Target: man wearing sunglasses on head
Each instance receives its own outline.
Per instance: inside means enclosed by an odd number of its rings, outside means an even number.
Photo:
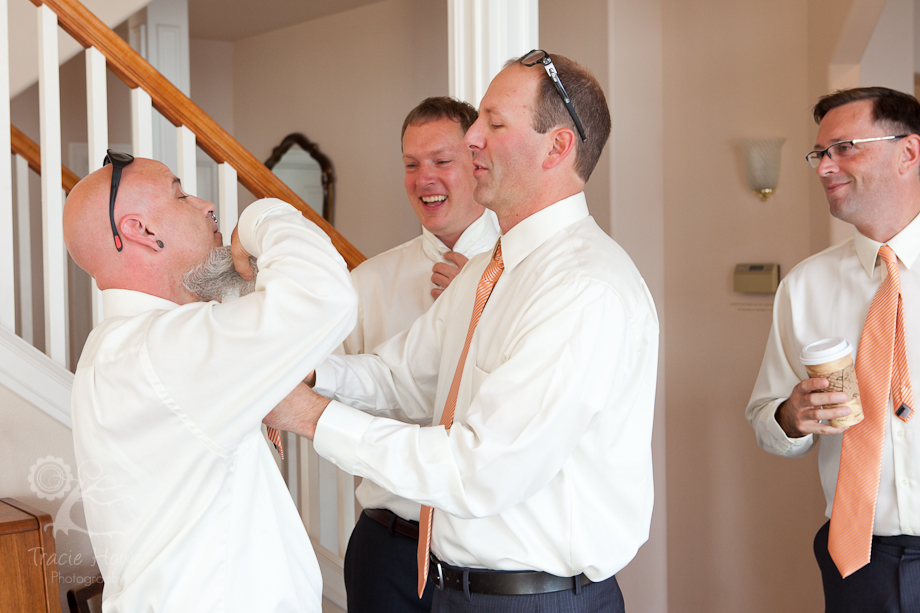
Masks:
[[[301,384],[269,417],[269,422],[314,439],[315,450],[341,467],[421,504],[418,561],[419,594],[428,582],[435,585],[433,611],[624,611],[623,599],[615,577],[648,537],[653,498],[651,440],[659,328],[652,298],[630,257],[590,218],[583,189],[609,136],[610,117],[603,91],[588,71],[566,58],[537,50],[509,63],[493,80],[465,140],[473,155],[476,200],[496,213],[503,233],[495,249],[471,259],[435,303],[410,329],[377,347],[372,355],[332,357],[316,370],[315,390],[336,399],[332,402]],[[432,424],[424,428],[386,418],[392,410]]]
[[[796,265],[781,283],[775,299],[774,318],[761,370],[746,412],[761,447],[774,454],[797,459],[812,449],[821,438],[818,461],[829,521],[820,528],[814,541],[814,552],[822,574],[826,607],[828,613],[920,611],[920,495],[916,492],[920,470],[920,443],[911,376],[920,363],[920,276],[916,260],[920,250],[920,106],[913,96],[879,86],[839,91],[821,98],[813,110],[818,127],[815,149],[805,157],[823,185],[832,216],[855,225],[855,236]],[[831,377],[809,377],[800,359],[803,347],[823,339],[844,340],[855,349],[855,370],[863,416],[860,422],[831,425],[830,420],[850,416],[847,394],[829,387]]]
[[[64,207],[64,238],[73,260],[93,277],[102,292],[104,319],[89,335],[75,373],[72,398],[73,432],[88,530],[104,582],[103,607],[110,612],[161,611],[321,611],[322,580],[311,544],[261,431],[261,421],[278,402],[346,337],[355,320],[356,297],[345,266],[326,235],[288,204],[272,199],[259,200],[243,211],[229,247],[223,247],[212,204],[184,192],[178,179],[161,163],[110,151],[104,167],[81,181],[70,194]]]

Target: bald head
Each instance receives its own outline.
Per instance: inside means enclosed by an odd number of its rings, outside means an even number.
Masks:
[[[77,184],[68,196],[64,209],[64,237],[68,250],[75,262],[95,279],[100,289],[118,288],[136,290],[183,304],[199,299],[182,286],[182,280],[186,273],[206,260],[211,249],[221,245],[222,239],[214,219],[214,205],[184,193],[178,180],[165,165],[153,160],[139,158],[123,168],[115,204],[114,220],[124,246],[121,252],[116,249],[109,219],[109,206],[112,166],[107,166],[91,174]]]

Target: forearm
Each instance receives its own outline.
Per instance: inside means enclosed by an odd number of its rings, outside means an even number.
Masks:
[[[265,417],[263,423],[279,430],[293,432],[310,440],[314,438],[317,423],[331,400],[313,392],[305,383],[299,383],[294,390]]]
[[[378,353],[352,356],[333,356],[318,367],[315,382],[317,392],[368,413],[426,425],[430,425],[437,388],[440,357],[436,334],[427,321],[419,320],[409,330],[390,339],[375,349]]]

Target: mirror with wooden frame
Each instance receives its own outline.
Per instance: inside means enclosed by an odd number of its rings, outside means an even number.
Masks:
[[[279,145],[275,147],[265,165],[330,224],[334,224],[334,174],[331,162],[327,156],[320,152],[316,144],[300,133],[292,133],[285,137]]]

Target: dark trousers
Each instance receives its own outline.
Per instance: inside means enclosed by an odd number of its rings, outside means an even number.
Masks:
[[[829,521],[823,525],[815,537],[814,548],[816,559],[821,571],[825,596],[825,613],[911,613],[920,611],[920,549],[917,545],[917,537],[873,537],[869,564],[844,579],[841,575],[828,552]]]
[[[429,584],[420,600],[417,593],[417,541],[389,529],[362,513],[350,538],[346,552],[344,570],[348,609],[348,613],[427,613],[431,612],[433,586]]]
[[[488,595],[471,593],[468,598],[464,591],[447,588],[442,590],[435,588],[431,613],[626,613],[623,597],[614,575],[606,580],[581,587],[580,592],[576,594],[574,589],[535,595]]]

